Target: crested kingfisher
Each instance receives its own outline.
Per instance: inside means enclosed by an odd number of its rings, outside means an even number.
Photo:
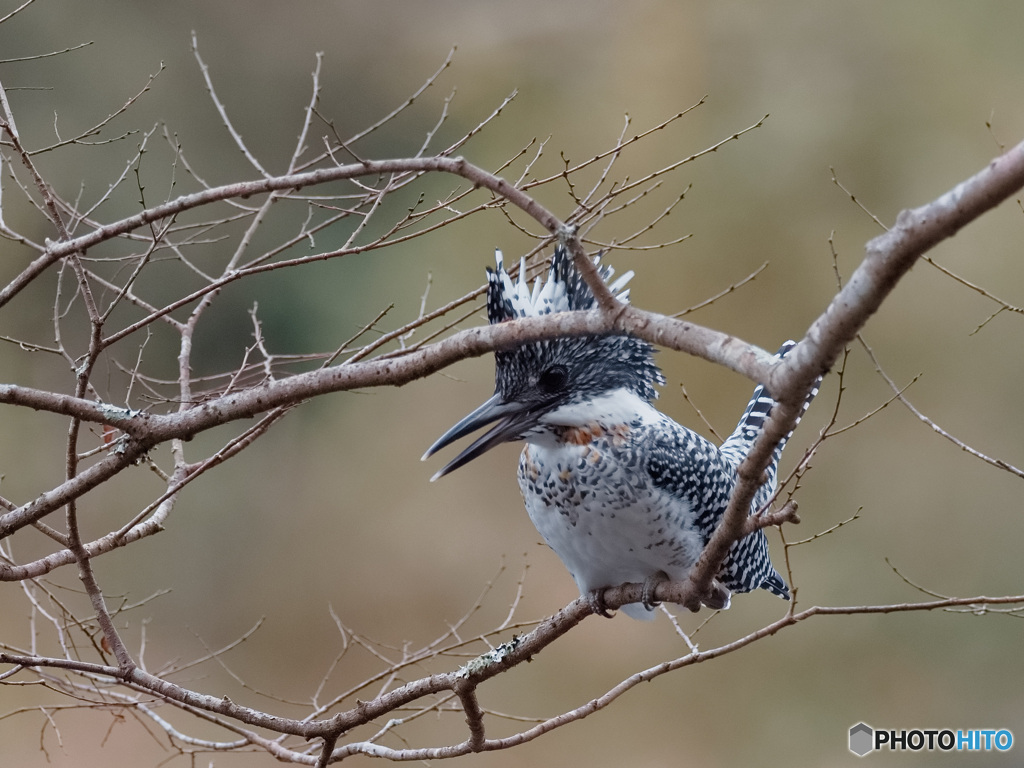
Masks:
[[[622,606],[623,612],[636,619],[653,619],[653,588],[663,580],[684,581],[726,511],[738,469],[775,404],[763,385],[756,388],[734,432],[719,447],[653,408],[657,385],[666,383],[649,343],[627,335],[607,334],[542,340],[495,352],[495,394],[440,437],[424,455],[425,459],[457,440],[489,424],[495,424],[434,475],[434,481],[503,442],[525,441],[517,474],[529,516],[548,545],[558,555],[596,612],[607,615],[602,599],[603,589],[629,582],[644,583],[644,602]],[[501,251],[496,251],[496,270],[488,269],[487,313],[490,324],[526,317],[595,308],[596,300],[563,245],[554,252],[546,282],[538,278],[531,290],[523,261],[516,281],[505,271]],[[733,544],[705,604],[712,608],[728,608],[732,592],[748,592],[760,587],[789,600],[789,588],[771,563],[764,531],[759,530]],[[752,502],[750,514],[756,513],[774,494],[782,440]],[[630,271],[608,285],[618,300],[628,301]],[[614,271],[597,256],[601,278],[610,282]],[[776,354],[781,358],[796,344],[790,340]]]

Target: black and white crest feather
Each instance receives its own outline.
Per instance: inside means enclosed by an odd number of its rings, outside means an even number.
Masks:
[[[521,260],[518,279],[514,281],[505,270],[502,251],[495,250],[496,270],[487,269],[488,281],[488,294],[487,309],[489,322],[493,324],[511,319],[540,316],[556,312],[572,311],[592,309],[596,303],[592,292],[575,267],[571,256],[563,246],[558,246],[552,259],[546,282],[538,277],[532,288],[527,284],[525,260]],[[628,302],[629,289],[624,287],[634,275],[633,271],[628,271],[608,286],[620,301]],[[600,255],[594,260],[598,265],[600,277],[607,283],[615,275],[612,266],[600,265]]]
[[[658,396],[655,385],[664,383],[664,377],[654,361],[654,348],[645,341],[622,335],[601,335],[575,338],[560,338],[527,344],[517,349],[496,353],[496,382],[498,391],[513,397],[530,384],[530,378],[556,366],[566,366],[580,372],[582,377],[574,378],[573,394],[582,397],[623,386],[649,401]],[[518,278],[513,280],[505,270],[501,250],[496,250],[496,270],[488,269],[487,314],[491,324],[519,318],[543,316],[552,313],[593,309],[597,305],[593,293],[576,268],[568,251],[562,246],[557,246],[545,281],[538,276],[532,287],[527,283],[525,262],[521,260]],[[601,277],[620,301],[628,301],[629,291],[626,286],[634,272],[628,271],[613,281],[614,271],[611,266],[601,264],[599,255],[595,260]],[[587,381],[586,371],[602,371],[602,380]],[[595,359],[603,359],[607,363],[599,367],[591,365]]]

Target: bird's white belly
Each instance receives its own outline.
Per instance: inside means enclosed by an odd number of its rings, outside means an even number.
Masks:
[[[528,513],[541,535],[570,571],[582,593],[627,582],[641,582],[663,570],[673,580],[684,579],[701,551],[699,535],[684,524],[691,516],[687,504],[654,488],[642,467],[618,457],[610,462],[601,453],[615,449],[611,443],[597,441],[587,444],[527,445],[520,461],[519,479]]]

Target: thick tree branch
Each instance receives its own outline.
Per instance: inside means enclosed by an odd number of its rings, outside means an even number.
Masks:
[[[864,260],[819,318],[812,324],[803,340],[782,360],[777,363],[764,381],[779,403],[738,472],[738,482],[724,518],[689,576],[694,590],[683,602],[691,610],[699,610],[701,598],[709,594],[712,583],[733,544],[745,535],[747,518],[752,501],[777,444],[795,427],[807,396],[818,377],[826,372],[921,255],[1024,187],[1024,141],[966,181],[922,207],[901,213],[893,229],[868,243]]]
[[[0,384],[0,402],[74,417],[100,424],[108,424],[138,438],[162,442],[173,437],[189,437],[210,428],[322,394],[378,386],[400,386],[429,375],[462,360],[545,338],[613,333],[628,333],[662,346],[690,353],[740,373],[755,381],[763,379],[775,362],[770,354],[733,336],[686,321],[627,306],[618,317],[605,316],[600,310],[558,314],[466,329],[430,346],[397,355],[307,372],[206,401],[183,412],[168,414],[152,414],[17,385]]]
[[[1024,141],[991,162],[986,168],[926,205],[900,213],[893,228],[868,243],[864,260],[825,310],[809,328],[804,340],[777,366],[766,383],[774,396],[794,402],[800,399],[817,376],[829,369],[903,277],[921,256],[940,242],[953,236],[962,228],[1024,187]]]

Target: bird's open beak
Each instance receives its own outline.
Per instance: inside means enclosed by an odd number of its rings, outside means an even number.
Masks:
[[[437,440],[421,458],[425,460],[446,446],[480,428],[497,421],[496,425],[478,438],[432,477],[433,481],[460,467],[501,443],[516,440],[536,421],[536,411],[523,403],[504,401],[499,394],[496,394],[456,424]]]

